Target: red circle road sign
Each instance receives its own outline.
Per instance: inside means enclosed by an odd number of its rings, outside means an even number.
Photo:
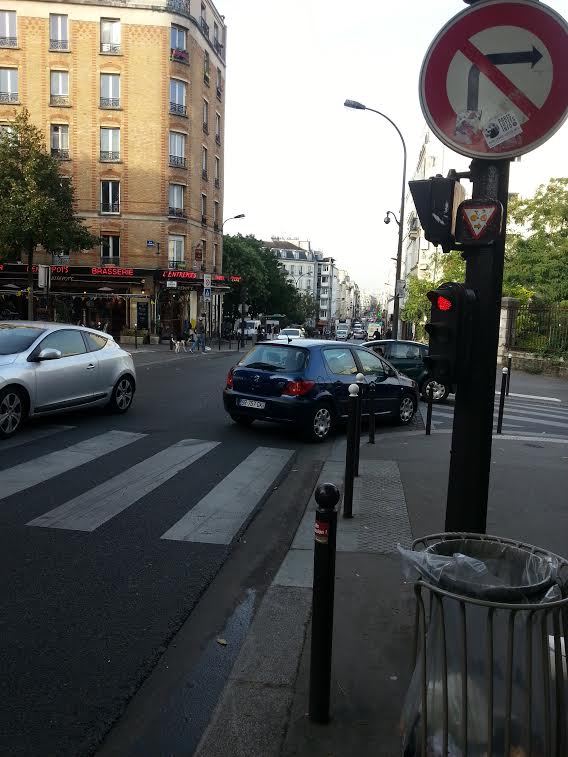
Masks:
[[[420,78],[420,102],[426,121],[442,142],[460,154],[485,159],[512,158],[530,151],[546,141],[562,124],[568,115],[568,24],[557,12],[535,0],[489,0],[473,6],[451,19],[432,42],[423,63]]]

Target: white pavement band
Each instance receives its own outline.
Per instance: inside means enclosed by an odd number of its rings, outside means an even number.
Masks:
[[[4,499],[83,465],[143,438],[145,434],[125,432],[116,430],[102,434],[76,444],[31,460],[0,472],[0,499]]]
[[[228,545],[273,485],[294,454],[293,450],[258,447],[183,517],[160,538],[170,540]]]
[[[91,532],[167,481],[217,446],[219,442],[212,442],[189,439],[179,442],[146,459],[98,486],[31,521],[26,525]]]

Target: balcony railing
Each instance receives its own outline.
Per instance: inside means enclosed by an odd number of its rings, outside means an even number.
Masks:
[[[65,254],[63,253],[59,254],[55,252],[52,256],[52,265],[56,266],[61,265],[68,265],[70,261],[70,257],[69,254]]]
[[[57,50],[61,50],[66,51],[69,49],[69,40],[65,39],[50,39],[49,49],[53,51]]]
[[[120,213],[120,201],[115,201],[110,203],[106,203],[102,202],[100,207],[101,213],[106,214],[116,214]]]
[[[51,147],[51,155],[56,158],[60,160],[69,160],[69,148],[63,148]]]
[[[169,165],[173,167],[186,168],[186,158],[181,156],[169,155]]]
[[[213,44],[215,51],[220,55],[222,55],[223,48],[223,44],[217,39],[214,39]]]
[[[120,98],[110,98],[100,97],[100,107],[103,109],[116,109],[120,108]]]
[[[176,12],[180,12],[184,14],[190,15],[190,0],[168,0],[168,9]]]
[[[121,47],[120,43],[105,42],[101,42],[100,47],[100,52],[107,54],[114,54],[116,55],[121,53]]]
[[[111,256],[101,255],[100,263],[102,267],[115,267],[120,266],[120,256]]]
[[[100,150],[100,160],[103,162],[115,162],[120,160],[120,151],[106,151]]]
[[[219,178],[215,178],[214,180],[214,184],[215,188],[219,189],[220,187],[220,180]]]
[[[210,77],[209,73],[205,72],[204,73],[204,82],[207,87],[211,86],[210,85]]]
[[[173,260],[169,260],[168,262],[168,266],[170,269],[177,270],[185,270],[186,268],[186,264],[184,260],[179,260],[175,259]]]
[[[203,33],[206,37],[209,37],[209,30],[210,32],[209,25],[208,25],[203,17],[201,17],[200,20],[200,26]]]
[[[0,36],[0,47],[5,48],[17,48],[17,37],[10,37]]]
[[[206,169],[202,169],[202,179],[206,181],[208,180],[208,173]]]
[[[203,130],[203,131],[205,134],[209,134],[209,129],[208,124],[204,122],[202,126]]]
[[[187,217],[186,211],[182,208],[178,208],[169,206],[168,211],[168,216],[177,218],[186,219]]]
[[[215,140],[216,144],[220,146],[221,144],[221,136],[220,134],[216,134],[215,136]]]
[[[189,51],[177,48],[170,48],[170,61],[181,62],[179,63],[189,64]]]
[[[204,226],[208,225],[207,224],[207,217],[206,215],[202,215],[201,218],[201,224]]]
[[[216,95],[220,102],[222,99],[222,88],[218,86],[216,88]]]
[[[19,103],[19,97],[18,93],[10,92],[0,92],[0,103]]]
[[[170,113],[183,116],[187,116],[187,109],[186,105],[183,105],[170,101]]]
[[[65,106],[69,105],[69,95],[55,94],[50,94],[50,105],[55,106]]]

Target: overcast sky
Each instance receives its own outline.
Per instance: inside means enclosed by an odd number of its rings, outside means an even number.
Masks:
[[[227,224],[226,233],[250,233],[265,239],[275,236],[309,238],[315,248],[335,257],[366,290],[383,290],[385,281],[394,281],[394,263],[389,259],[396,254],[396,225],[382,223],[386,209],[399,210],[403,150],[393,126],[375,114],[343,108],[345,98],[355,99],[388,114],[403,131],[409,154],[408,176],[412,176],[426,127],[418,99],[418,80],[421,63],[430,42],[445,22],[466,6],[459,0],[403,0],[399,2],[360,0],[216,0],[228,23],[226,136],[225,143],[225,218],[244,211],[247,218]],[[568,176],[568,123],[547,144],[512,165],[511,190],[528,194],[552,176]],[[566,16],[568,0],[549,0],[548,5]],[[464,166],[464,158],[456,155],[456,166]]]

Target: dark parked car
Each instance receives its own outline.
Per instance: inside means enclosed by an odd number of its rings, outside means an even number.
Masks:
[[[433,402],[441,402],[447,398],[450,392],[454,392],[454,387],[438,383],[430,377],[424,359],[428,354],[428,346],[414,341],[392,340],[370,340],[363,345],[380,356],[384,356],[399,372],[415,380],[424,399],[426,399],[430,384],[433,384]]]
[[[264,342],[257,345],[230,370],[223,395],[225,409],[236,423],[247,425],[259,420],[290,424],[303,428],[312,440],[320,441],[326,438],[335,424],[346,420],[348,409],[348,386],[354,382],[357,373],[363,374],[369,387],[374,391],[376,413],[390,417],[402,424],[410,423],[415,413],[418,399],[417,386],[413,380],[401,375],[387,362],[361,346],[334,341],[299,339],[289,344],[278,342]],[[368,414],[367,390],[363,395],[363,415]]]

